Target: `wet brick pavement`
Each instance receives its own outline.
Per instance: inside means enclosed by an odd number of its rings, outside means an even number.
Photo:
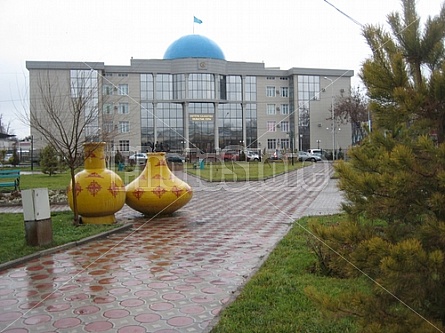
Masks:
[[[306,215],[330,214],[338,212],[342,198],[330,177],[332,170],[329,163],[316,163],[305,168],[264,181],[243,183],[208,183],[182,173],[177,175],[193,186],[194,194],[191,202],[172,216],[153,219],[146,217],[126,206],[116,214],[118,220],[134,224],[131,229],[69,249],[37,258],[0,272],[0,332],[116,332],[120,333],[157,332],[208,332],[215,323],[221,310],[234,299],[234,295],[261,264],[279,240],[286,234],[294,220]],[[18,210],[11,207],[0,207],[1,212]],[[59,211],[67,206],[58,206]]]

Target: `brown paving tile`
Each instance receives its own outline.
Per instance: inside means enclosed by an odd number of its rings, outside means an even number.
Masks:
[[[238,186],[237,190],[229,184],[224,184],[224,190],[209,191],[197,183],[194,198],[186,207],[172,216],[155,219],[146,218],[126,207],[116,216],[133,216],[134,229],[123,233],[111,235],[105,239],[94,241],[74,249],[35,259],[17,267],[0,273],[0,306],[8,309],[0,313],[0,328],[7,326],[10,330],[49,331],[111,331],[123,333],[128,332],[199,332],[206,328],[214,317],[219,314],[223,306],[231,301],[232,294],[254,270],[262,258],[288,230],[288,225],[282,223],[288,214],[307,206],[315,198],[315,194],[306,192],[293,196],[288,192],[250,190],[246,187]],[[263,206],[272,204],[286,213],[279,215]],[[251,211],[251,218],[247,219],[236,211]],[[209,188],[216,188],[222,184],[204,184]],[[27,316],[22,315],[26,311],[32,311]],[[255,188],[260,184],[249,184]]]
[[[148,332],[144,327],[133,325],[128,325],[130,326],[125,326],[118,329],[117,333],[143,333]]]
[[[53,326],[57,329],[64,329],[73,328],[81,324],[81,320],[77,318],[73,317],[69,317],[71,318],[63,318],[58,320],[54,322]]]
[[[159,321],[161,318],[161,316],[157,314],[151,313],[145,313],[135,316],[135,320],[141,323],[153,323]]]
[[[110,331],[113,327],[112,323],[111,323],[107,321],[100,321],[91,323],[85,325],[85,331],[90,332],[101,332]]]

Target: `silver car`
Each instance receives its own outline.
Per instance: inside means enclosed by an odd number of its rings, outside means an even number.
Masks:
[[[259,154],[255,151],[247,151],[246,155],[247,161],[259,161],[260,159]]]
[[[308,161],[315,162],[322,161],[322,160],[321,156],[313,154],[311,154],[306,152],[300,151],[298,153],[298,160],[304,162],[304,161]]]
[[[129,157],[129,161],[132,163],[141,164],[146,163],[147,157],[147,155],[143,153],[137,153],[130,156]]]

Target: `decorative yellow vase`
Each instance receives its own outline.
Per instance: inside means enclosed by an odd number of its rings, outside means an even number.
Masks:
[[[147,162],[145,167],[141,174],[134,180],[126,186],[126,204],[132,208],[146,215],[170,214],[187,204],[191,199],[193,195],[192,188],[185,182],[175,176],[168,167],[164,152],[158,153],[147,153]]]
[[[106,143],[102,142],[84,143],[84,151],[85,155],[84,170],[75,175],[75,194],[77,197],[77,204],[78,212],[82,219],[82,224],[111,224],[116,222],[114,214],[122,208],[125,202],[125,185],[121,178],[114,172],[106,168],[104,149]],[[68,190],[68,200],[71,210],[73,210],[72,188],[71,181]]]

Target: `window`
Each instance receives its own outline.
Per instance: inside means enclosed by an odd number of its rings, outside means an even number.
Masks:
[[[108,103],[103,105],[103,114],[109,114],[107,115],[113,114],[113,104]]]
[[[245,100],[248,101],[256,101],[256,77],[252,76],[247,76],[245,79]]]
[[[280,77],[280,80],[283,80],[287,81],[288,79],[288,77]]]
[[[314,100],[319,100],[320,98],[319,91],[320,93],[320,80],[319,76],[304,76],[304,75],[298,77],[298,97],[300,101],[305,100],[303,101]]]
[[[119,140],[119,150],[122,151],[129,151],[130,144],[129,146],[129,140]]]
[[[281,114],[284,115],[288,115],[289,113],[289,104],[281,104]]]
[[[118,73],[118,76],[121,77],[127,77],[128,75],[128,73]]]
[[[274,121],[267,121],[267,131],[270,132],[276,132],[276,122]]]
[[[289,139],[285,138],[287,139],[281,139],[280,146],[281,144],[281,149],[288,149],[290,148]]]
[[[108,134],[113,132],[114,128],[113,126],[114,126],[112,121],[104,121],[103,124],[103,130],[104,134]]]
[[[119,124],[119,132],[122,133],[128,133],[130,128],[129,122],[127,121],[120,121]]]
[[[154,96],[154,86],[153,75],[151,74],[141,74],[140,80],[141,90],[141,99],[144,100],[153,100]]]
[[[156,98],[160,100],[171,100],[173,97],[173,76],[169,74],[157,74],[155,78],[155,82],[156,82],[155,86],[156,92]]]
[[[103,95],[112,95],[113,93],[113,87],[114,86],[106,84],[108,85],[103,85]]]
[[[275,86],[267,86],[266,89],[266,96],[269,97],[275,97],[276,95],[276,93]]]
[[[267,104],[267,115],[275,115],[276,113],[275,104]]]
[[[276,139],[268,139],[267,141],[267,145],[269,150],[275,150],[277,146],[276,143]]]
[[[287,121],[282,121],[280,124],[281,132],[288,133],[289,133],[289,122]]]
[[[281,87],[281,96],[284,97],[289,97],[289,88],[287,87]]]
[[[267,80],[275,80],[275,77],[271,76],[269,76],[268,75]]]
[[[239,76],[227,76],[226,79],[226,85],[227,89],[226,90],[227,96],[227,100],[232,101],[241,101],[242,99],[242,86],[241,77]]]
[[[129,108],[128,103],[119,103],[118,112],[120,114],[128,114],[129,112]]]
[[[183,74],[177,74],[173,75],[173,99],[183,99],[185,98],[186,84],[185,75]]]
[[[128,84],[119,84],[118,89],[119,95],[128,95],[129,90],[128,89]]]
[[[289,131],[289,122],[287,121],[282,121],[280,124],[281,132],[283,132],[288,133]]]
[[[188,77],[188,87],[189,89],[188,94],[188,98],[193,99],[215,99],[215,79],[213,74],[202,74],[204,73],[196,74],[191,73]]]

